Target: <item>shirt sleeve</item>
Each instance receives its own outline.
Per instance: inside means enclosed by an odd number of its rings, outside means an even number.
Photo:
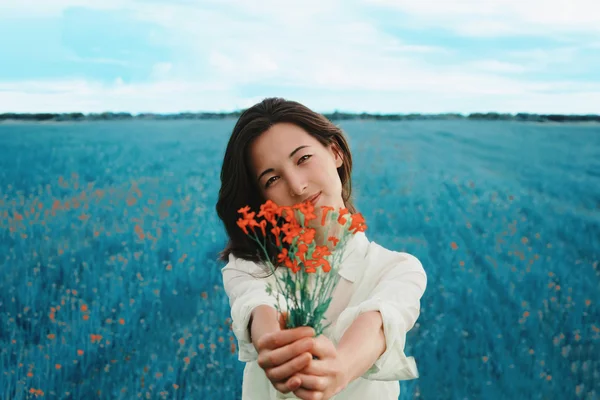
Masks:
[[[335,340],[338,344],[343,335],[352,323],[360,314],[371,311],[379,311],[382,317],[384,334],[386,342],[386,350],[362,377],[366,379],[386,381],[415,379],[419,376],[414,357],[407,357],[404,352],[407,332],[413,327],[420,313],[420,300],[425,291],[427,283],[427,276],[419,260],[415,257],[406,253],[395,253],[395,262],[384,262],[383,270],[379,274],[377,270],[366,272],[376,274],[376,281],[364,301],[348,308],[341,313],[336,324]]]
[[[257,361],[258,355],[250,337],[249,326],[248,326],[252,311],[257,307],[261,305],[268,305],[274,308],[276,301],[274,297],[266,292],[267,284],[266,271],[257,264],[253,262],[237,258],[230,254],[228,264],[222,269],[222,273],[224,288],[229,300],[231,310],[232,326],[232,330],[238,341],[239,355],[239,360],[243,362]]]

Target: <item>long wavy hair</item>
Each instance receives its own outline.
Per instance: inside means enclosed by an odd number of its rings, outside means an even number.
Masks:
[[[333,145],[334,150],[343,158],[343,165],[337,169],[342,185],[342,197],[345,206],[352,214],[357,212],[352,199],[352,187],[351,182],[352,160],[350,149],[343,131],[324,116],[297,102],[278,98],[267,98],[242,112],[238,120],[226,148],[220,176],[221,186],[216,207],[217,214],[223,223],[229,238],[227,245],[219,254],[220,261],[227,261],[230,254],[249,261],[260,262],[266,260],[258,245],[237,226],[236,222],[240,215],[237,211],[247,205],[256,211],[265,200],[252,173],[249,149],[253,141],[275,124],[285,122],[299,126],[325,146]],[[267,247],[269,259],[273,260],[277,250],[273,244]]]

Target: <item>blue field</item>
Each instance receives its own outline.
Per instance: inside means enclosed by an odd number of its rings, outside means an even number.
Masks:
[[[239,399],[243,365],[237,359],[236,342],[230,329],[229,308],[216,255],[226,241],[215,211],[223,152],[235,120],[214,121],[150,121],[30,124],[0,123],[0,399]],[[368,223],[367,237],[393,250],[410,252],[421,260],[429,278],[418,323],[409,334],[406,353],[416,358],[421,377],[401,384],[401,399],[596,399],[600,397],[600,125],[574,125],[471,121],[351,122],[339,123],[348,135],[354,159],[353,183],[355,202]]]

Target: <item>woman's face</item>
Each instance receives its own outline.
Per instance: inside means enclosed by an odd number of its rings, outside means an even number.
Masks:
[[[254,176],[265,199],[271,200],[280,206],[289,206],[303,202],[310,199],[315,206],[315,213],[320,216],[321,206],[331,206],[337,209],[344,206],[342,195],[342,185],[337,169],[342,166],[343,162],[342,158],[334,152],[332,146],[323,146],[318,140],[296,125],[289,123],[277,123],[257,138],[250,147],[250,153]]]

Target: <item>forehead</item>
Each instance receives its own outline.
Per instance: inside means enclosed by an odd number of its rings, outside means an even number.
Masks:
[[[289,123],[277,123],[254,140],[250,147],[250,153],[252,164],[256,170],[262,166],[271,167],[271,164],[289,158],[289,154],[299,146],[307,145],[312,147],[317,146],[322,146],[318,140],[309,134],[302,128],[296,125]]]

